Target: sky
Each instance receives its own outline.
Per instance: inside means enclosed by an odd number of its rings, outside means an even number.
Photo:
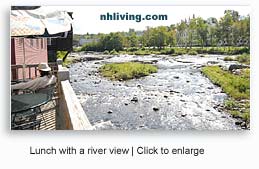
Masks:
[[[73,22],[74,34],[84,34],[88,33],[92,34],[103,33],[107,33],[121,31],[127,31],[131,28],[138,30],[144,30],[148,26],[152,27],[159,26],[167,26],[178,23],[183,19],[188,18],[193,16],[193,13],[197,17],[201,17],[205,19],[210,17],[214,17],[218,19],[224,15],[224,11],[229,9],[238,11],[240,15],[246,16],[246,15],[250,14],[250,6],[47,6],[47,8],[52,9],[64,10],[72,12],[74,18]],[[100,20],[100,14],[106,14],[107,12],[111,14],[115,13],[124,14],[140,14],[143,16],[149,14],[165,14],[168,16],[168,20],[160,21],[156,20],[150,21],[144,20],[146,21],[137,22],[132,20],[124,21],[108,21]]]

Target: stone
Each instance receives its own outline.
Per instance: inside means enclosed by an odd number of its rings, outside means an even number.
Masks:
[[[246,128],[246,122],[242,122],[241,124],[241,128],[242,127]]]
[[[153,107],[154,112],[155,111],[158,111],[160,109],[157,107]]]
[[[191,81],[188,80],[185,82],[189,83]]]
[[[101,83],[101,80],[97,81],[95,81],[94,84],[98,84]]]
[[[229,66],[228,70],[231,71],[235,70],[236,69],[240,69],[247,68],[250,66],[239,64],[233,64]]]
[[[111,114],[114,112],[111,110],[110,110],[106,113]]]
[[[180,92],[172,90],[168,91],[171,93],[180,93]]]
[[[133,102],[138,102],[138,98],[135,96],[130,100]]]
[[[175,79],[179,79],[179,76],[174,76]]]
[[[210,86],[211,87],[207,87],[207,89],[211,89],[210,90],[214,88]]]
[[[74,82],[77,82],[76,78],[75,80],[74,78]]]
[[[188,114],[185,113],[182,113],[181,116],[184,117]]]
[[[145,116],[142,114],[138,117],[143,118]]]
[[[180,100],[181,102],[185,102],[185,100],[181,99]]]
[[[168,96],[166,95],[164,95],[164,98],[168,98]]]
[[[128,104],[129,103],[125,103],[123,104],[127,106]]]
[[[241,125],[243,123],[241,121],[237,121],[236,120],[235,125]]]

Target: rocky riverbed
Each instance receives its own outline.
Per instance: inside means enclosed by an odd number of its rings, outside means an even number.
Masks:
[[[222,108],[223,102],[227,96],[220,88],[212,84],[206,77],[202,75],[200,70],[203,65],[218,65],[226,67],[232,63],[223,61],[224,56],[210,55],[204,57],[198,56],[180,56],[174,57],[163,55],[158,56],[154,55],[142,56],[127,55],[113,56],[92,55],[81,55],[78,63],[75,63],[70,66],[70,81],[91,123],[98,129],[123,129],[127,130],[140,129],[159,129],[182,130],[240,130],[240,126],[234,125],[238,120],[233,118]],[[158,68],[158,72],[142,78],[125,81],[111,81],[101,76],[98,72],[98,68],[104,64],[118,62],[127,62],[129,61],[141,62],[155,64]]]

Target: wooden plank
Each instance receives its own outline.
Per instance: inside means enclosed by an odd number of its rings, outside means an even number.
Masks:
[[[63,111],[65,106],[67,109],[68,116],[72,126],[73,130],[92,130],[93,128],[88,119],[80,103],[75,94],[73,89],[68,80],[64,81],[61,81],[61,88],[63,96],[60,97],[64,97],[64,101],[63,103],[59,103],[59,106],[64,106],[63,109]],[[63,113],[65,113],[64,111]]]

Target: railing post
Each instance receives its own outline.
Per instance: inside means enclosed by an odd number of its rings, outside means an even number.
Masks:
[[[72,87],[69,82],[69,72],[68,68],[62,67],[62,60],[57,60],[58,68],[57,76],[58,80],[58,104],[56,107],[56,128],[57,130],[61,129],[66,130],[92,130],[93,128],[90,123],[81,105],[76,96]]]
[[[63,112],[62,114],[62,106],[63,100],[61,86],[61,81],[68,80],[69,78],[69,71],[68,69],[63,67],[62,64],[63,63],[62,59],[57,59],[57,64],[58,68],[57,73],[57,84],[58,82],[57,88],[58,100],[56,108],[56,129],[61,129],[68,128],[65,123],[67,123],[63,120],[65,119]]]

